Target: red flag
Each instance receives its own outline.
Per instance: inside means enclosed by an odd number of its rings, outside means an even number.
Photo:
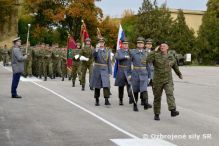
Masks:
[[[73,57],[72,54],[73,56],[72,51],[74,49],[76,49],[76,43],[74,39],[71,35],[68,36],[67,45],[67,69],[70,70],[72,69],[72,62],[73,64],[72,59]]]
[[[82,45],[84,43],[85,39],[89,38],[89,35],[87,30],[86,25],[82,19],[81,32],[81,39]]]

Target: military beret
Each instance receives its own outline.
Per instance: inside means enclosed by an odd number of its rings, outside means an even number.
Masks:
[[[145,43],[145,39],[142,37],[138,37],[137,39],[137,43]]]

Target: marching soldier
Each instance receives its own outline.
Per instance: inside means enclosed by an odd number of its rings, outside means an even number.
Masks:
[[[133,66],[133,68],[131,76],[131,82],[133,90],[134,96],[134,100],[133,109],[134,111],[138,111],[137,105],[138,99],[138,94],[140,91],[140,96],[142,104],[144,105],[144,109],[147,110],[147,109],[152,107],[148,102],[147,92],[148,80],[148,76],[150,77],[149,67],[141,63],[141,58],[142,58],[146,55],[147,57],[147,54],[144,48],[145,39],[142,37],[138,37],[137,40],[137,49],[134,49],[130,51],[131,58]]]
[[[77,43],[77,48],[75,49],[73,49],[73,56],[72,71],[72,87],[75,87],[75,81],[77,77],[77,73],[79,77],[79,81],[80,79],[80,73],[79,69],[80,65],[80,57],[81,45],[78,41]]]
[[[168,52],[169,47],[167,43],[165,42],[160,45],[160,50],[156,52],[153,52],[147,56],[146,56],[142,59],[142,63],[145,64],[149,63],[153,63],[154,67],[154,75],[153,84],[154,104],[154,111],[155,117],[154,115],[154,120],[160,120],[159,115],[160,115],[161,103],[161,98],[163,90],[165,90],[167,99],[168,107],[168,108],[171,112],[171,116],[174,117],[180,114],[178,113],[180,112],[176,111],[176,107],[175,100],[173,92],[174,86],[173,88],[172,69],[171,71],[172,68],[179,77],[181,79],[183,78],[181,72],[180,72],[178,67],[176,61],[173,56],[169,55]]]
[[[118,70],[116,75],[115,86],[118,86],[119,98],[119,105],[123,105],[124,87],[125,86],[127,87],[127,91],[129,99],[129,103],[132,104],[133,94],[132,96],[131,86],[130,88],[131,84],[130,80],[131,79],[127,78],[131,76],[131,60],[129,50],[128,40],[126,38],[122,43],[122,48],[117,51],[115,57],[115,58],[118,62]]]
[[[110,105],[110,103],[108,99],[110,96],[110,89],[109,91],[110,85],[110,81],[109,74],[112,74],[111,57],[111,51],[105,48],[104,44],[105,44],[104,38],[100,38],[98,42],[99,42],[99,48],[97,48],[93,51],[94,61],[94,66],[92,75],[91,86],[95,89],[94,93],[94,97],[96,101],[95,105],[98,106],[99,106],[100,89],[103,88],[103,93],[105,100],[105,105]]]
[[[43,59],[43,67],[44,81],[47,81],[47,77],[49,73],[50,78],[52,74],[52,62],[51,57],[52,53],[48,46],[46,46],[46,47],[43,54],[44,54]]]
[[[62,48],[61,51],[61,63],[60,61],[61,67],[61,73],[62,81],[64,81],[64,79],[67,75],[67,54],[65,48]]]
[[[28,77],[26,76],[32,77],[32,65],[33,53],[32,48],[29,48],[28,51],[28,56],[24,63],[24,77]]]
[[[81,77],[82,91],[86,90],[85,89],[86,75],[87,70],[89,70],[89,83],[90,83],[92,71],[93,65],[93,56],[92,51],[93,53],[93,49],[91,45],[91,40],[92,39],[88,38],[85,40],[85,44],[84,48],[82,48],[80,55],[81,55],[80,60],[81,62],[82,60],[81,65]]]
[[[4,66],[8,66],[9,64],[9,52],[7,48],[7,45],[4,45],[4,48],[2,52],[3,57],[2,55],[3,60],[3,64]]]

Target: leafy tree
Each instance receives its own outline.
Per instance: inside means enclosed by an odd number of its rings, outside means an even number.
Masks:
[[[204,15],[202,20],[203,22],[198,33],[197,45],[196,48],[198,52],[197,53],[200,59],[199,60],[200,63],[208,64],[210,63],[214,63],[215,59],[218,59],[219,55],[219,0],[209,0],[207,4],[207,10]]]
[[[189,29],[189,28],[186,23],[183,11],[179,9],[178,14],[176,19],[173,23],[172,30],[172,36],[171,38],[172,46],[171,48],[175,49],[177,52],[178,53],[184,54],[188,53],[192,53],[195,41],[194,32],[193,30]]]

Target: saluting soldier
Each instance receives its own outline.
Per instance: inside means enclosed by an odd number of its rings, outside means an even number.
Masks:
[[[129,103],[132,104],[133,100],[132,101],[133,97],[131,89],[131,83],[129,78],[131,75],[131,60],[130,56],[129,47],[128,43],[129,43],[127,39],[124,39],[122,43],[122,48],[118,50],[117,51],[115,57],[115,58],[118,62],[118,70],[116,75],[115,86],[118,86],[119,98],[119,105],[123,105],[124,87],[125,86],[127,87],[127,91],[129,99]]]
[[[80,81],[80,73],[79,69],[80,65],[80,57],[81,45],[78,41],[77,43],[77,48],[72,50],[73,52],[72,51],[73,55],[72,72],[72,87],[75,87],[75,81],[77,77],[78,74],[79,79]]]
[[[99,106],[100,89],[103,88],[103,93],[105,100],[105,105],[110,105],[110,103],[108,99],[110,96],[110,74],[112,74],[111,57],[111,51],[104,46],[105,42],[104,38],[100,38],[98,42],[99,44],[99,48],[97,48],[93,51],[94,61],[94,66],[92,76],[91,85],[94,89],[94,97],[96,102],[95,105],[98,106]]]
[[[138,111],[137,103],[138,101],[138,93],[140,93],[140,96],[142,105],[144,105],[144,109],[147,110],[147,109],[152,107],[148,102],[147,91],[148,81],[148,77],[150,77],[150,74],[149,67],[141,63],[141,59],[145,56],[147,56],[147,54],[145,50],[144,51],[145,39],[142,37],[138,37],[137,40],[137,49],[132,49],[130,52],[133,68],[131,76],[131,82],[133,90],[134,96],[134,100],[133,109],[134,111]]]
[[[91,45],[91,40],[92,39],[88,38],[85,40],[85,44],[84,48],[82,48],[80,55],[81,55],[80,57],[80,61],[82,61],[81,64],[81,77],[82,91],[86,90],[85,89],[86,77],[86,73],[88,69],[89,71],[89,83],[90,83],[92,71],[93,65],[93,47]]]
[[[154,104],[154,111],[155,117],[154,115],[154,120],[160,120],[159,115],[160,115],[161,103],[161,98],[163,90],[165,90],[167,99],[168,107],[168,108],[171,112],[171,116],[174,117],[180,114],[178,113],[180,112],[176,111],[176,107],[175,100],[173,92],[174,88],[173,85],[172,72],[172,68],[179,77],[181,79],[183,78],[181,73],[179,69],[176,61],[173,56],[169,55],[168,52],[169,47],[167,43],[165,42],[160,45],[160,50],[156,52],[153,52],[143,58],[142,61],[143,64],[153,63],[154,67],[154,75],[153,84]]]

